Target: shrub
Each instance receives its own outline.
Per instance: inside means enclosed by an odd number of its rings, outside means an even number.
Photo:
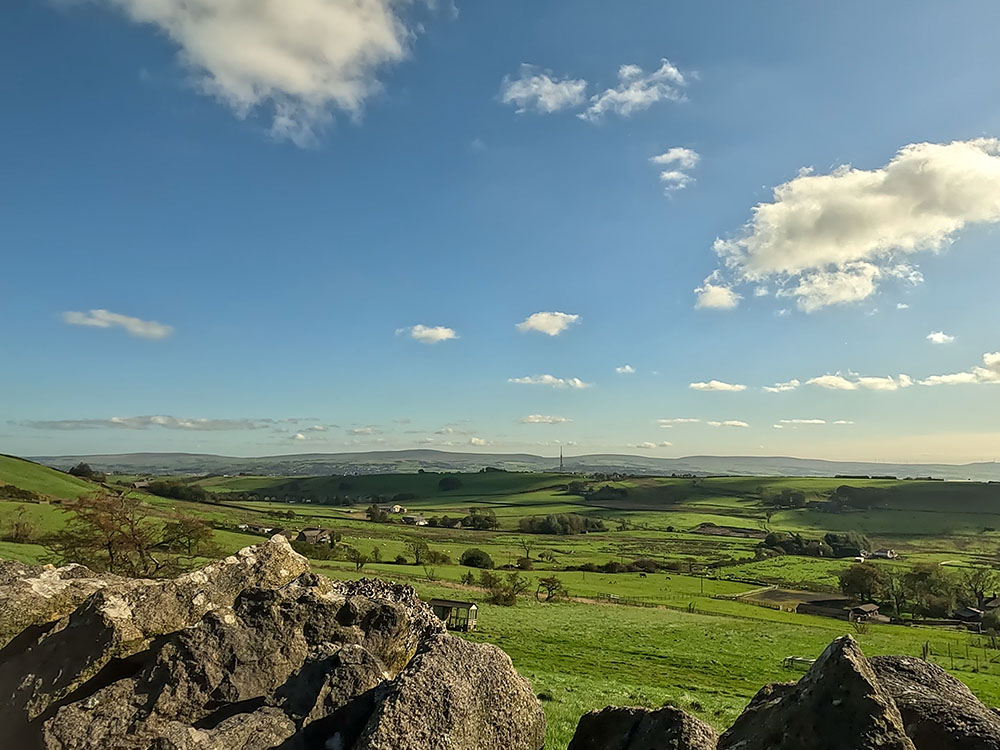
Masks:
[[[533,570],[533,560],[529,557],[520,557],[517,561],[517,567],[522,570]]]
[[[162,497],[193,502],[204,502],[208,500],[208,494],[206,490],[200,486],[162,480],[151,482],[146,489],[152,494]]]
[[[460,559],[460,564],[464,566],[490,570],[495,567],[494,562],[488,553],[478,548],[470,548],[464,551]]]

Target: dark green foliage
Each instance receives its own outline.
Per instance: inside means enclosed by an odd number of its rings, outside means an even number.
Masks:
[[[520,557],[517,561],[517,567],[522,570],[532,570],[534,566],[533,561],[530,557]]]
[[[366,515],[370,521],[380,523],[385,523],[390,520],[389,513],[386,511],[373,504],[366,509]]]
[[[859,563],[851,566],[839,574],[839,581],[841,590],[844,595],[854,598],[866,603],[873,602],[885,593],[886,577],[880,567],[870,563]]]
[[[524,592],[528,586],[528,581],[514,571],[503,577],[485,570],[480,574],[480,585],[487,590],[487,602],[493,604],[504,606],[515,606],[518,595]]]
[[[519,530],[526,533],[561,535],[569,535],[593,532],[605,532],[607,528],[602,520],[574,514],[558,514],[560,515],[534,516],[522,518],[519,523]]]
[[[41,496],[37,493],[29,490],[22,489],[10,484],[4,484],[0,486],[0,499],[9,500],[33,502],[37,502],[41,500]]]
[[[465,528],[480,530],[496,530],[500,526],[493,509],[482,510],[473,508],[468,512],[470,513],[461,520],[461,525]]]
[[[158,480],[149,484],[146,489],[150,493],[161,497],[193,502],[206,502],[209,498],[208,491],[197,485],[183,483],[164,480]]]
[[[438,485],[439,490],[444,491],[450,491],[458,489],[463,486],[461,481],[458,477],[450,476],[446,476],[439,480]]]
[[[483,569],[494,569],[494,562],[488,553],[478,548],[469,548],[463,552],[460,558],[460,564],[467,567],[473,567]]]
[[[105,475],[101,472],[94,470],[88,463],[80,462],[69,469],[67,473],[82,478],[94,481],[104,481]]]

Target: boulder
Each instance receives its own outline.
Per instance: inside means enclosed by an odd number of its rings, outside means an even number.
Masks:
[[[106,668],[117,669],[114,663],[146,650],[153,639],[185,628],[199,621],[208,612],[232,604],[241,592],[256,586],[280,587],[308,570],[308,561],[293,550],[285,538],[277,535],[269,541],[243,550],[217,563],[168,581],[115,579],[89,596],[82,604],[33,641],[20,643],[16,649],[6,648],[0,655],[0,722],[13,736],[52,707],[84,686]]]
[[[31,627],[37,627],[32,631],[36,636],[43,631],[43,627],[58,620],[71,612],[92,594],[112,583],[124,580],[114,576],[100,576],[82,565],[72,564],[57,568],[51,565],[33,566],[14,561],[0,561],[0,647],[4,646],[17,635]]]
[[[544,746],[545,726],[544,713],[528,682],[516,672],[509,658],[502,650],[488,644],[476,644],[443,634],[430,638],[405,670],[376,696],[376,708],[355,745],[332,745],[359,750],[538,750]]]
[[[758,693],[734,724],[719,739],[718,750],[829,750],[834,747],[855,750],[914,750],[914,746],[904,729],[903,721],[892,698],[881,685],[857,644],[850,636],[843,636],[829,645],[809,671],[796,684],[767,686]]]
[[[995,711],[983,705],[967,687],[940,667],[917,658],[897,656],[872,657],[869,662],[880,683],[898,707],[907,734],[919,750],[1000,750],[1000,718]]]
[[[611,707],[590,712],[581,718],[568,750],[715,750],[718,736],[714,729],[700,720],[675,707],[665,706],[654,710],[641,708]]]

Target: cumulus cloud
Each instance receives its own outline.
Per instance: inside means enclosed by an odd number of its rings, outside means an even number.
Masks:
[[[553,76],[552,72],[527,64],[521,64],[518,78],[505,77],[501,86],[501,102],[516,106],[518,114],[533,111],[546,114],[581,105],[585,100],[586,80]]]
[[[469,441],[470,445],[475,446],[484,446],[488,444],[488,441],[479,437],[471,437]]]
[[[560,416],[552,415],[533,414],[525,417],[520,420],[523,424],[559,424],[571,422],[572,419]]]
[[[743,297],[730,287],[723,284],[718,283],[718,274],[714,273],[705,279],[702,285],[694,290],[697,296],[695,305],[696,309],[714,309],[727,310],[736,308]]]
[[[311,144],[332,121],[336,110],[358,119],[367,100],[381,89],[378,74],[387,66],[405,59],[413,33],[398,13],[403,4],[394,0],[259,0],[252,2],[207,0],[95,0],[103,5],[121,10],[131,21],[153,27],[178,47],[180,62],[190,71],[200,91],[228,105],[241,119],[261,109],[271,117],[271,134],[303,146]]]
[[[93,309],[87,312],[69,311],[63,313],[62,318],[65,323],[72,325],[106,328],[119,327],[125,330],[131,336],[153,340],[163,339],[173,332],[173,327],[153,321],[148,321],[116,313],[103,309]]]
[[[782,419],[778,421],[782,424],[795,425],[825,425],[827,421],[820,419]]]
[[[750,427],[748,423],[740,420],[726,420],[724,421],[709,421],[705,423],[712,427],[721,427],[744,428]]]
[[[935,331],[927,335],[926,339],[932,343],[940,345],[953,343],[955,340],[955,336],[947,334],[941,331]]]
[[[652,157],[649,162],[666,168],[661,170],[660,179],[664,184],[664,190],[668,193],[685,188],[695,180],[689,173],[699,163],[700,155],[692,149],[681,147],[674,147],[663,153]]]
[[[397,335],[407,334],[413,339],[426,344],[432,344],[459,338],[455,330],[451,328],[442,326],[427,326],[420,324],[406,328],[401,328],[396,330]]]
[[[558,388],[583,389],[589,387],[593,384],[587,383],[576,377],[570,378],[559,378],[549,374],[529,376],[517,378],[509,378],[507,382],[516,384],[539,385],[543,385]]]
[[[100,419],[77,419],[22,422],[26,426],[38,429],[65,430],[78,430],[107,428],[137,430],[152,428],[159,428],[175,430],[207,431],[251,430],[268,428],[274,424],[274,419],[237,419],[179,418],[163,415],[150,415],[151,416],[115,417]]]
[[[615,368],[615,372],[619,374],[635,374],[636,370],[629,364],[624,365]]]
[[[751,219],[734,238],[716,240],[714,247],[732,284],[774,281],[781,286],[780,294],[796,298],[799,309],[809,312],[831,305],[855,302],[872,296],[884,280],[897,279],[916,285],[923,278],[908,260],[916,253],[943,250],[967,225],[1000,222],[1000,140],[991,137],[942,144],[918,143],[905,146],[884,166],[866,171],[845,165],[825,175],[803,169],[796,177],[774,189],[772,201],[756,205]]]
[[[692,424],[701,422],[701,420],[697,418],[662,418],[657,420],[658,423],[661,428],[670,428],[677,425]]]
[[[746,390],[747,386],[740,384],[732,384],[713,379],[707,382],[694,382],[689,385],[690,389],[701,391],[713,391],[738,392]]]
[[[671,447],[672,443],[664,441],[658,443],[647,441],[636,444],[634,447],[639,449],[648,450],[659,448]]]
[[[920,381],[921,385],[933,386],[942,385],[996,384],[1000,384],[1000,352],[984,353],[981,366],[974,366],[970,370],[951,374],[933,375]]]
[[[592,122],[600,121],[607,113],[614,113],[627,118],[635,112],[644,110],[661,101],[681,101],[684,97],[683,90],[687,83],[685,77],[670,61],[663,59],[659,68],[647,74],[640,66],[632,64],[620,66],[618,73],[618,85],[591,97],[589,105],[586,110],[578,115],[581,119]]]
[[[517,329],[522,332],[534,331],[543,333],[552,336],[557,336],[579,320],[580,316],[576,314],[570,314],[562,312],[538,312],[529,316],[522,322],[516,325]]]
[[[800,385],[800,381],[796,379],[792,379],[788,381],[777,383],[771,386],[764,386],[762,390],[772,393],[779,393],[791,391],[797,389]]]
[[[839,374],[829,374],[809,379],[806,383],[830,390],[855,390],[862,389],[882,391],[894,391],[912,386],[914,382],[910,376],[901,373],[898,377],[888,376],[857,376],[845,377]]]

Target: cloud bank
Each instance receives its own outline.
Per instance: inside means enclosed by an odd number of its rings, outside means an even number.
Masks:
[[[584,389],[589,387],[593,384],[587,383],[576,377],[570,378],[559,378],[549,374],[529,376],[515,378],[509,378],[507,383],[534,385],[542,385],[557,388]]]
[[[734,238],[716,240],[714,247],[728,281],[725,286],[773,281],[779,286],[778,295],[794,297],[800,310],[810,312],[829,306],[861,301],[874,295],[883,281],[894,279],[920,284],[922,276],[909,262],[916,253],[941,251],[968,225],[1000,222],[1000,139],[982,138],[941,144],[917,143],[905,146],[884,166],[866,171],[845,165],[823,176],[804,169],[795,178],[775,188],[772,201],[755,205],[751,219]]]

